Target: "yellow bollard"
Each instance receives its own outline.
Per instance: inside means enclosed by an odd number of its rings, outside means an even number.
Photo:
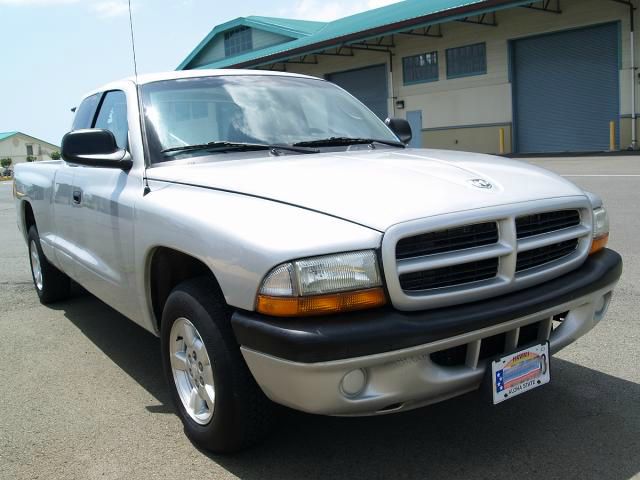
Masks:
[[[505,151],[505,129],[500,127],[499,132],[499,153],[504,155]]]
[[[615,151],[616,149],[616,143],[615,139],[616,129],[615,121],[610,121],[609,128],[610,126],[610,146],[609,150],[611,151]]]

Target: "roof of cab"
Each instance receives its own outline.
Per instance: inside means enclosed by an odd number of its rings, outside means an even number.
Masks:
[[[226,69],[200,69],[196,70],[174,71],[137,75],[138,77],[133,76],[126,79],[141,85],[159,81],[212,76],[238,76],[249,75],[254,76],[259,75],[282,76],[305,78],[310,78],[319,79],[316,77],[311,77],[307,75],[283,72],[278,72],[262,70]]]
[[[88,92],[82,96],[82,100],[97,93],[118,89],[122,88],[122,82],[129,82],[134,84],[143,85],[160,81],[205,77],[226,76],[262,76],[266,75],[271,76],[281,76],[301,78],[307,78],[324,81],[322,78],[299,74],[283,72],[260,70],[226,69],[200,69],[196,70],[174,71],[141,74],[137,76],[132,76],[116,81],[110,82]]]

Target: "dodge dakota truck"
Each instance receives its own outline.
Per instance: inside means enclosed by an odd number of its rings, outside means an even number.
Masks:
[[[407,148],[412,132],[405,119],[381,120],[343,89],[318,78],[273,72],[232,70],[198,70],[147,75],[108,84],[84,96],[62,144],[62,160],[16,165],[14,186],[18,223],[27,245],[35,290],[43,304],[66,299],[73,281],[161,339],[162,364],[171,395],[188,436],[200,447],[223,453],[241,449],[262,439],[275,419],[276,404],[315,414],[345,416],[386,414],[421,407],[475,390],[496,405],[551,381],[552,355],[594,328],[604,317],[623,267],[620,255],[607,248],[609,220],[601,199],[549,171],[502,157],[452,151]]]

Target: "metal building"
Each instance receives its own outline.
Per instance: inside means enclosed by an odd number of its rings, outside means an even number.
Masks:
[[[215,27],[177,68],[249,68],[288,71],[325,77],[351,92],[381,117],[393,116],[407,118],[412,125],[415,145],[486,152],[518,153],[609,150],[612,140],[616,149],[635,146],[636,134],[638,44],[632,30],[636,11],[633,0],[545,0],[536,2],[507,0],[408,0],[326,23],[263,17],[243,17]]]

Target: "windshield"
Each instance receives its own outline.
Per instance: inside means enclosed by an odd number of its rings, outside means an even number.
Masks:
[[[379,118],[357,100],[331,83],[320,80],[281,76],[253,75],[236,76],[230,75],[160,81],[141,86],[146,130],[152,163],[211,153],[203,150],[181,150],[176,147],[223,142],[231,142],[272,145],[288,145],[336,137],[369,139],[393,142],[399,141]]]

